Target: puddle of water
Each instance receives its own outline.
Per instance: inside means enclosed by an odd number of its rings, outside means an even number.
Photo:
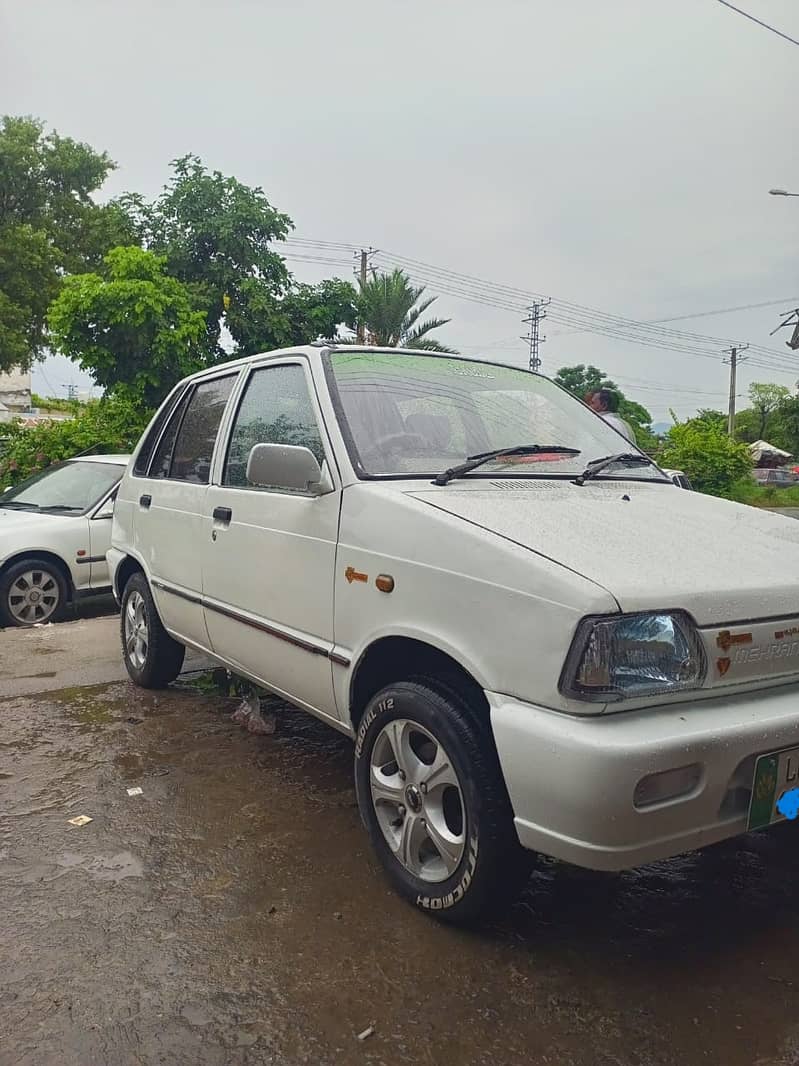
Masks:
[[[55,860],[56,865],[65,871],[78,869],[87,872],[96,880],[118,882],[131,877],[140,878],[144,877],[144,866],[140,859],[127,850],[108,856],[99,855],[89,856],[74,852],[63,852]]]

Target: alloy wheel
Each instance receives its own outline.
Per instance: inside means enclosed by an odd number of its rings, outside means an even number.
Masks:
[[[415,877],[430,883],[443,882],[454,874],[463,857],[466,843],[466,817],[461,785],[451,759],[435,736],[417,723],[406,719],[396,719],[386,724],[378,735],[371,752],[369,775],[372,801],[380,828],[394,856]]]
[[[142,669],[146,662],[149,640],[145,600],[138,591],[132,591],[127,600],[125,607],[124,623],[125,631],[125,646],[129,659],[135,668]]]

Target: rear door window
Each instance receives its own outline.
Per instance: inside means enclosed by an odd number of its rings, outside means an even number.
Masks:
[[[173,448],[168,477],[172,479],[207,485],[210,478],[211,464],[218,431],[236,376],[232,374],[199,383],[195,388],[186,408]]]
[[[170,415],[174,410],[184,390],[180,387],[175,389],[173,393],[163,405],[157,415],[138,451],[133,470],[133,476],[145,476],[157,441],[166,422]]]

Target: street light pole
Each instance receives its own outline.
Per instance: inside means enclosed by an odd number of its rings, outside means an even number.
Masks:
[[[769,190],[769,194],[775,196],[799,197],[799,193],[793,192],[788,191],[783,189],[774,188]]]

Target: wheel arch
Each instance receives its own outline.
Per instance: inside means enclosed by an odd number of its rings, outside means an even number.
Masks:
[[[423,639],[401,635],[390,635],[378,638],[361,653],[351,673],[349,689],[349,712],[353,733],[357,732],[360,721],[371,697],[386,685],[396,681],[423,678],[439,684],[443,690],[455,690],[465,701],[481,724],[489,724],[490,708],[482,686],[465,666],[447,652]]]
[[[118,602],[120,602],[126,585],[130,578],[134,574],[138,572],[145,573],[144,569],[140,562],[133,556],[127,554],[117,567],[114,573],[114,591]]]
[[[75,587],[73,577],[69,565],[61,556],[51,550],[45,549],[23,549],[4,560],[0,568],[0,578],[13,566],[22,562],[45,561],[54,565],[59,571],[66,583],[68,601],[73,602],[75,593]]]

